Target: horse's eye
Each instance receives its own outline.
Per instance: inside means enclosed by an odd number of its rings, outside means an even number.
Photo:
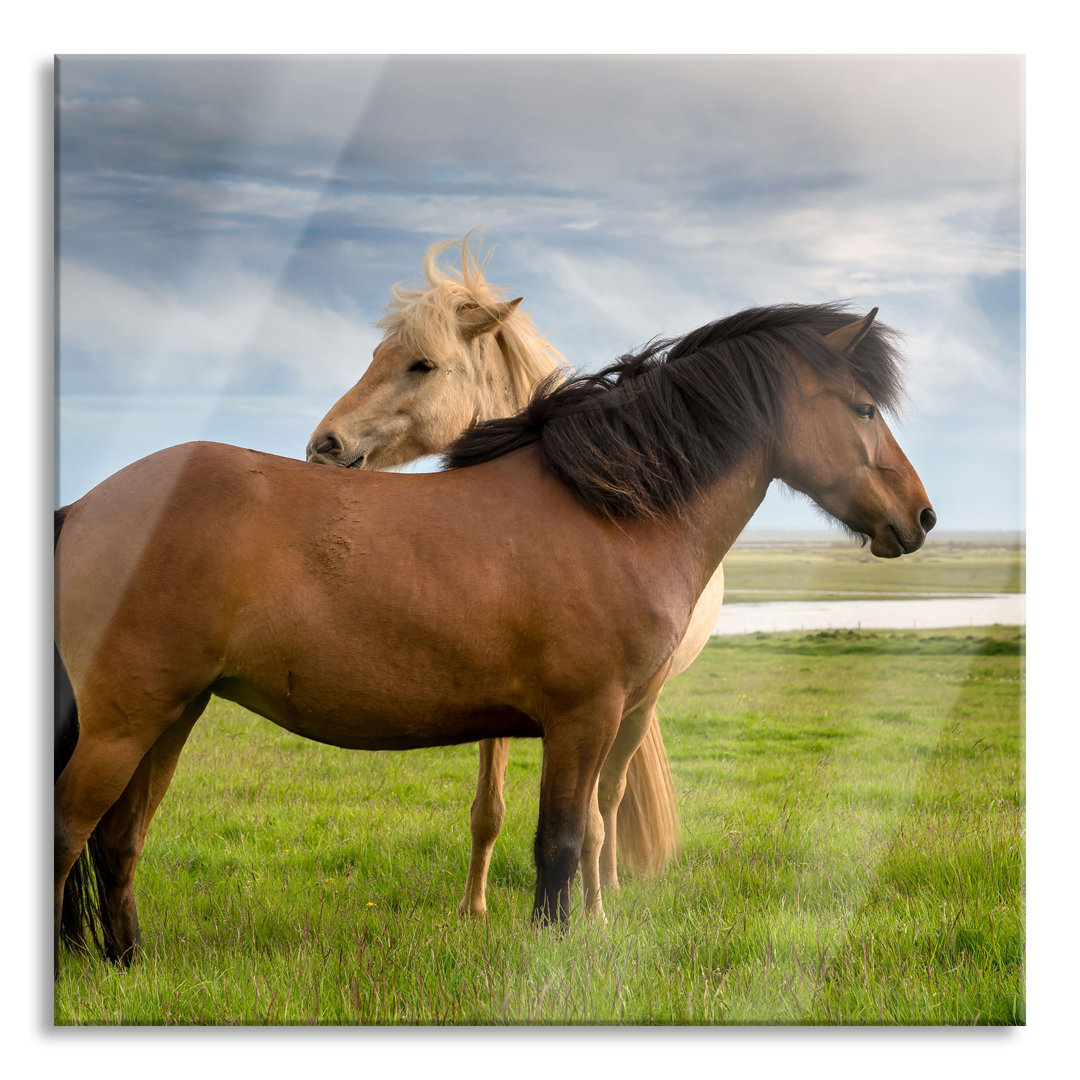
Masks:
[[[873,418],[875,414],[875,409],[873,405],[858,405],[852,407],[855,413],[862,418],[868,420]]]
[[[411,372],[425,373],[435,369],[436,365],[426,358],[423,358],[416,361],[408,370]]]

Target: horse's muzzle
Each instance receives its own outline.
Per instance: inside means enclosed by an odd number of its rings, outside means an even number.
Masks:
[[[347,465],[343,458],[344,450],[343,444],[337,435],[331,432],[322,432],[315,434],[309,442],[306,451],[306,458],[308,462],[331,465],[342,467]]]
[[[937,520],[935,512],[929,506],[920,511],[918,525],[910,532],[899,529],[891,523],[887,524],[873,538],[871,544],[871,552],[878,557],[887,558],[894,558],[913,553],[922,547],[927,534],[936,524]]]

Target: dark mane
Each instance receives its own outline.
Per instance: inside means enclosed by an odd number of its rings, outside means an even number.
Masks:
[[[456,469],[491,460],[527,445],[539,443],[544,464],[562,478],[586,506],[611,518],[650,517],[677,511],[687,499],[777,432],[785,396],[792,383],[791,351],[802,357],[816,372],[826,376],[847,370],[884,410],[896,410],[902,394],[894,331],[875,322],[849,358],[843,357],[821,339],[859,317],[840,303],[813,305],[785,305],[750,309],[704,326],[680,338],[656,341],[597,372],[562,380],[557,372],[538,386],[528,406],[515,416],[483,422],[466,432],[442,455],[445,468]]]

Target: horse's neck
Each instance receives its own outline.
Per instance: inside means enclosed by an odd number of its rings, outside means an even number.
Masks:
[[[557,370],[564,370],[566,375],[570,375],[569,369],[564,369],[553,352],[538,345],[534,346],[511,340],[505,335],[494,335],[494,360],[501,366],[501,384],[504,399],[502,403],[503,410],[483,419],[492,419],[515,414],[526,407],[536,386],[547,376]]]
[[[697,569],[701,576],[699,585],[702,590],[764,499],[771,481],[770,456],[764,449],[750,455],[739,465],[715,481],[684,508],[681,518],[682,525],[687,528]]]
[[[479,422],[511,415],[519,410],[505,359],[494,335],[483,335],[476,340],[471,360],[472,370],[469,380],[460,384],[458,392],[469,395],[473,421]]]

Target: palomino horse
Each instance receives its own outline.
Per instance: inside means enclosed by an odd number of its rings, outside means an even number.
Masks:
[[[425,287],[415,290],[394,287],[386,315],[378,324],[386,333],[364,375],[328,412],[313,433],[307,449],[308,461],[352,468],[384,469],[404,464],[424,454],[441,453],[469,427],[481,421],[514,414],[524,408],[536,387],[551,374],[571,375],[562,357],[536,332],[531,318],[483,277],[483,262],[471,253],[468,237],[432,245],[424,258]],[[602,888],[617,889],[616,849],[624,865],[638,872],[658,872],[678,850],[678,810],[666,754],[654,708],[648,705],[649,716],[626,718],[633,730],[643,724],[646,735],[626,767],[610,754],[599,779],[599,806],[605,828],[601,859]],[[461,914],[486,915],[486,885],[492,850],[504,817],[503,789],[509,746],[508,739],[491,739],[479,743],[480,768],[470,819],[472,846]],[[686,634],[671,659],[669,678],[685,670],[701,651],[714,628],[723,599],[724,575],[720,566],[699,599]],[[460,242],[461,268],[446,272],[439,266],[438,255]]]
[[[348,748],[404,749],[505,737],[543,738],[533,916],[540,924],[569,918],[571,880],[581,865],[586,911],[601,915],[599,859],[604,832],[596,794],[601,767],[617,742],[625,757],[642,738],[623,718],[655,701],[702,590],[776,478],[804,492],[886,558],[914,552],[936,520],[922,485],[877,410],[895,404],[899,389],[896,355],[872,315],[854,320],[835,304],[752,309],[623,358],[603,372],[541,387],[521,415],[479,424],[449,449],[444,473],[398,474],[324,468],[221,444],[195,443],[164,450],[128,466],[58,513],[55,559],[57,648],[78,710],[78,739],[54,786],[55,940],[83,941],[76,904],[63,902],[69,877],[85,881],[84,850],[93,833],[99,888],[95,902],[107,955],[127,963],[140,941],[132,880],[150,820],[167,788],[183,743],[213,693],[225,697],[305,737]]]

